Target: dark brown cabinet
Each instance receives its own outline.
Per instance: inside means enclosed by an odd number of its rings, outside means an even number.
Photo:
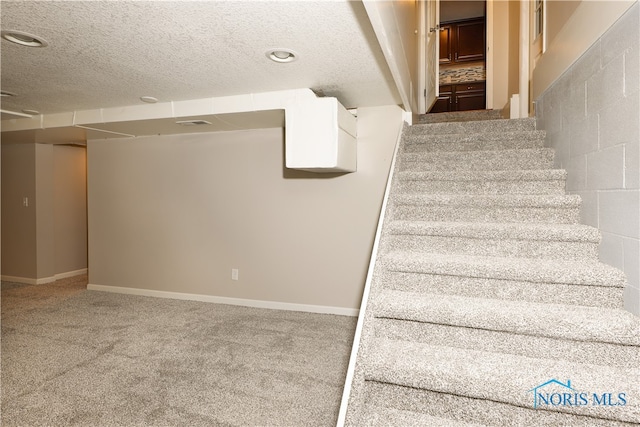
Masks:
[[[448,24],[440,24],[439,55],[439,60],[440,64],[448,64],[452,63],[453,59],[453,55],[452,42],[453,38],[452,33],[452,25]]]
[[[454,87],[454,102],[455,109],[451,111],[463,111],[485,109],[486,107],[485,82],[473,82],[475,83],[461,84],[456,84]]]
[[[476,19],[444,23],[440,25],[440,41],[439,39],[440,53],[439,60],[440,64],[452,64],[477,61],[481,61],[485,59],[485,18]]]
[[[429,112],[433,113],[457,111],[463,111],[485,109],[486,107],[485,82],[473,82],[467,83],[440,85],[440,95]]]

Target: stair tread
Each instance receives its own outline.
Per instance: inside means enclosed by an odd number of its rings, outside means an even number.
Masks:
[[[624,273],[615,268],[597,261],[554,260],[548,259],[497,257],[474,255],[465,255],[399,251],[392,251],[383,255],[383,260],[385,268],[392,271],[449,275],[524,281],[542,283],[560,283],[578,285],[588,285],[618,287],[624,287],[626,280]]]
[[[416,124],[408,127],[407,131],[407,135],[434,134],[441,134],[462,133],[466,134],[475,133],[512,131],[531,131],[535,130],[535,119],[531,118],[524,118],[522,119],[500,119],[485,121],[445,122],[425,124]]]
[[[640,382],[640,370],[546,359],[541,359],[524,356],[457,348],[381,338],[373,338],[365,357],[364,375],[366,380],[398,385],[456,395],[505,403],[520,407],[534,408],[534,389],[553,379],[565,383],[570,380],[573,393],[585,393],[590,402],[594,393],[600,395],[604,393],[626,393],[628,403],[624,406],[565,405],[545,406],[546,410],[585,415],[599,418],[632,422],[640,421],[640,401],[631,396],[636,396]],[[557,387],[553,384],[538,389],[542,392],[568,391],[563,387]]]
[[[474,423],[469,423],[457,421],[449,418],[435,417],[424,413],[377,406],[373,408],[368,421],[366,425],[376,427],[402,426],[406,427],[415,426],[437,426],[460,427],[482,427],[485,425]]]
[[[491,110],[477,110],[463,111],[447,112],[423,114],[419,115],[418,119],[418,123],[432,123],[456,121],[487,120],[494,120],[503,118],[500,110]]]
[[[518,137],[530,137],[536,139],[544,139],[546,132],[541,130],[515,130],[511,131],[487,132],[473,134],[465,133],[427,134],[422,134],[416,135],[408,132],[408,136],[420,136],[419,140],[412,139],[411,141],[407,141],[407,145],[419,145],[432,142],[436,140],[440,141],[445,139],[457,142],[467,142],[471,143],[479,141],[489,141],[497,139],[500,140],[517,138]]]
[[[622,309],[617,309],[572,305],[525,302],[461,296],[417,293],[389,290],[384,290],[376,297],[374,305],[374,316],[386,318],[490,330],[525,335],[529,335],[578,341],[588,341],[635,346],[640,346],[640,318]]]
[[[450,171],[401,171],[397,173],[397,178],[404,181],[415,180],[461,181],[487,180],[496,181],[511,181],[515,180],[522,181],[545,180],[562,180],[566,179],[566,171],[561,169],[531,169],[529,170],[472,170]]]
[[[510,239],[548,241],[559,241],[596,243],[600,242],[600,233],[598,229],[586,225],[578,224],[521,223],[494,223],[460,222],[417,221],[403,220],[395,220],[388,225],[388,232],[392,234],[423,235],[473,238],[484,239]]]
[[[603,364],[631,368],[637,368],[640,364],[640,350],[639,346],[633,346],[593,341],[580,341],[535,335],[529,335],[505,332],[501,330],[479,329],[439,323],[432,323],[381,317],[376,317],[374,325],[376,336],[391,339],[427,343],[445,343],[450,347],[487,351],[497,353],[506,353],[546,359],[567,360],[578,363]]]
[[[495,195],[440,194],[401,194],[394,197],[394,202],[401,204],[421,204],[460,206],[500,206],[504,207],[517,206],[542,207],[547,207],[551,206],[572,208],[580,206],[581,202],[580,196],[574,195]]]
[[[432,151],[410,152],[405,152],[401,154],[402,160],[409,161],[422,161],[428,158],[446,158],[450,157],[464,161],[472,157],[484,157],[490,159],[499,158],[507,156],[514,156],[525,157],[530,156],[537,159],[542,154],[548,156],[552,156],[554,152],[553,148],[539,147],[534,148],[502,149],[475,150],[465,151]]]

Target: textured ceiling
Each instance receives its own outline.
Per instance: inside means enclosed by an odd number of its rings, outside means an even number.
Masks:
[[[1,28],[35,33],[49,42],[46,48],[27,48],[2,40],[1,84],[3,90],[17,93],[16,97],[2,97],[2,108],[14,111],[30,109],[46,114],[70,111],[140,104],[139,96],[153,96],[163,102],[308,87],[338,99],[346,108],[401,103],[361,1],[299,1],[273,1],[1,1]],[[289,48],[299,53],[299,60],[283,65],[266,59],[265,52],[273,48]]]

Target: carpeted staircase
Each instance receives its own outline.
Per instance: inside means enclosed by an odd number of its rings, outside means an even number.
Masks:
[[[351,426],[445,426],[633,425],[640,422],[640,319],[622,309],[623,273],[598,261],[599,231],[579,223],[580,197],[564,194],[566,172],[553,169],[553,150],[543,147],[544,133],[535,129],[535,119],[500,120],[492,112],[445,116],[449,122],[420,124],[404,128],[370,290],[348,404],[345,424]]]

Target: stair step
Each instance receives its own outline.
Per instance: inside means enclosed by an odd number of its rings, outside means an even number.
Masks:
[[[417,124],[408,127],[406,134],[410,136],[421,135],[446,134],[465,134],[491,132],[494,133],[503,132],[534,131],[536,123],[535,118],[524,118],[522,119],[505,119],[478,121],[450,122],[427,124]]]
[[[624,288],[589,284],[583,285],[556,283],[531,282],[524,278],[513,280],[494,278],[485,278],[458,276],[449,274],[390,271],[384,271],[385,289],[422,293],[441,294],[523,301],[611,308],[622,308]]]
[[[410,251],[424,251],[451,254],[464,254],[494,256],[505,256],[533,258],[572,259],[577,260],[586,258],[594,260],[598,260],[598,245],[600,241],[600,232],[595,228],[578,224],[497,223],[405,221],[392,221],[387,228],[388,237],[384,243],[385,249],[400,249]]]
[[[421,171],[458,170],[533,170],[552,168],[554,152],[551,148],[534,148],[534,149],[478,151],[438,152],[426,152],[404,153],[401,157],[401,170]]]
[[[438,123],[443,122],[466,121],[491,120],[502,119],[501,110],[473,110],[471,111],[449,112],[437,113],[423,114],[418,117],[418,123]]]
[[[398,192],[409,193],[454,194],[525,194],[534,195],[538,194],[563,195],[565,191],[566,170],[544,169],[540,170],[460,171],[402,171],[397,173],[396,187]]]
[[[482,427],[481,424],[456,421],[446,418],[434,417],[423,413],[382,407],[373,407],[369,413],[369,419],[362,425],[371,427],[410,426],[437,426],[460,427]]]
[[[541,148],[544,144],[545,131],[516,131],[514,132],[503,132],[495,133],[491,132],[475,134],[460,134],[408,135],[404,136],[403,153],[416,152],[433,151],[438,152],[488,150],[523,149]]]
[[[544,146],[545,131],[535,131],[536,119],[492,120],[475,113],[428,119],[436,122],[445,118],[451,122],[405,125],[368,301],[349,400],[345,425],[475,425],[550,426],[566,425],[597,426],[640,425],[640,319],[623,310],[624,273],[598,261],[599,231],[579,224],[581,197],[565,194],[566,171],[553,169],[553,150]],[[534,408],[534,398],[543,399],[536,391],[554,395],[557,402]],[[622,394],[625,405],[594,404],[594,397],[610,396],[615,404]],[[557,404],[558,399],[573,399],[567,405]]]
[[[546,359],[567,360],[580,363],[599,364],[605,363],[609,365],[627,368],[637,368],[640,364],[640,349],[634,346],[597,342],[577,341],[546,337],[508,333],[484,329],[477,329],[453,325],[422,322],[388,318],[376,318],[374,324],[376,337],[425,343],[446,343],[449,347],[466,348],[497,353],[504,353]]]
[[[536,303],[445,295],[422,294],[385,290],[378,295],[374,302],[374,316],[378,318],[396,319],[469,328],[475,328],[514,334],[589,342],[607,343],[628,346],[640,346],[640,318],[620,309],[610,309],[554,304]]]
[[[459,255],[446,255],[431,253],[414,253],[402,251],[394,251],[384,255],[382,259],[385,269],[389,271],[451,276],[520,281],[520,282],[593,286],[612,287],[624,287],[626,279],[621,271],[605,264],[598,262],[585,262],[565,260],[538,260],[534,259]]]
[[[401,194],[393,197],[392,219],[401,220],[450,221],[510,222],[578,223],[579,217],[580,197],[575,195],[550,196],[536,195],[437,195]]]
[[[369,407],[387,407],[402,410],[420,412],[439,418],[445,418],[454,422],[468,422],[482,425],[523,427],[560,426],[585,427],[629,427],[630,423],[618,422],[585,416],[514,406],[510,404],[489,400],[476,399],[462,396],[371,381],[366,381],[363,387],[365,398],[369,403]],[[450,424],[431,424],[435,427],[446,426]]]
[[[619,393],[625,393],[627,398],[625,406],[565,405],[541,405],[538,410],[581,415],[608,420],[634,422],[640,421],[640,403],[635,398],[640,380],[640,371],[599,365],[584,364],[473,350],[431,345],[378,338],[373,338],[365,357],[364,375],[366,381],[372,381],[497,402],[525,408],[534,408],[534,389],[553,379],[564,382],[571,381],[572,393],[584,393],[589,403],[593,403],[593,392],[600,396],[605,393],[612,393],[617,403]],[[567,392],[567,388],[557,386],[553,384],[536,390],[541,393]]]

